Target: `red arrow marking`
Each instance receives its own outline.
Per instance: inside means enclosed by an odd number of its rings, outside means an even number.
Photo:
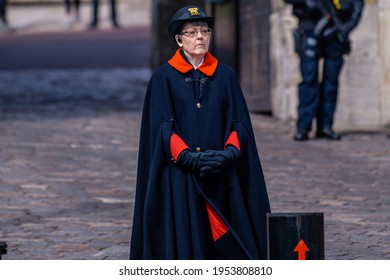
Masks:
[[[306,260],[306,252],[310,251],[309,249],[303,240],[301,239],[298,243],[294,250],[294,252],[297,252],[298,254],[298,260]]]

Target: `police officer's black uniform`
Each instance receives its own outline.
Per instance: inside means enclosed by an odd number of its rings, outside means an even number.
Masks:
[[[98,25],[99,18],[98,20],[99,13],[99,0],[92,0],[93,10],[93,14],[92,21],[90,25],[90,28],[96,28]],[[116,0],[110,0],[111,12],[111,18],[112,26],[116,28],[120,27],[119,26],[117,19],[116,4]]]
[[[317,126],[316,137],[324,137],[331,140],[338,140],[342,137],[332,130],[333,122],[333,118],[336,106],[338,91],[338,79],[343,63],[343,55],[349,53],[350,49],[350,42],[348,38],[349,33],[356,27],[360,20],[364,4],[363,0],[285,0],[286,3],[293,4],[293,13],[299,20],[299,25],[298,29],[294,31],[295,45],[295,49],[299,55],[300,59],[300,68],[302,77],[302,81],[299,85],[299,97],[297,129],[294,139],[300,141],[307,140],[312,124],[313,119],[316,118],[317,122]],[[322,75],[322,81],[319,81],[319,61],[322,57],[324,59]]]

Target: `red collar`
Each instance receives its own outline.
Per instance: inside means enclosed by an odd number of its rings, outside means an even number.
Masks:
[[[169,64],[177,70],[182,73],[185,73],[195,68],[185,60],[180,53],[180,49],[178,49],[174,55],[168,62]],[[216,69],[218,64],[218,60],[214,57],[208,52],[207,52],[204,58],[204,60],[200,67],[197,69],[203,73],[208,76],[212,76],[214,73]]]

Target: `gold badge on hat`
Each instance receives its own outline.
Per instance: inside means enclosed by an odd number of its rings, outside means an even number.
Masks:
[[[191,7],[193,8],[188,8],[188,10],[191,16],[194,16],[199,15],[200,17],[200,14],[197,7]]]

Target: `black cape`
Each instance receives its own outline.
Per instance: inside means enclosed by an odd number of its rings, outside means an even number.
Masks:
[[[154,72],[150,80],[145,97],[140,136],[136,190],[136,194],[130,252],[130,259],[265,259],[267,255],[266,213],[271,212],[261,165],[246,103],[235,72],[228,66],[220,63],[208,53],[201,67],[197,71],[186,62],[179,50],[172,59]],[[175,165],[170,152],[170,136],[176,132],[194,152],[199,147],[204,151],[208,149],[223,150],[225,142],[232,131],[236,131],[240,142],[240,156],[237,162],[219,176],[200,178],[198,174],[194,174]],[[215,242],[211,236],[210,224],[205,206],[206,202],[213,208],[230,230]]]

